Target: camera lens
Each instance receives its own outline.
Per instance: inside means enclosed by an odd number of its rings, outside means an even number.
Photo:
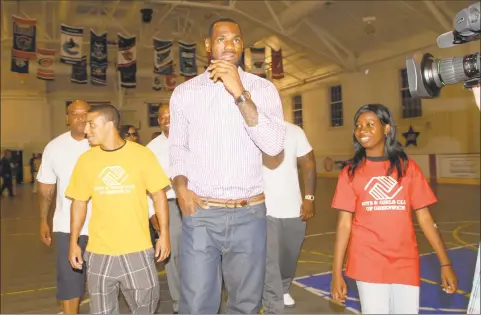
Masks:
[[[449,85],[454,84],[476,77],[480,76],[479,67],[479,52],[474,54],[470,54],[463,57],[457,57],[445,59],[438,61],[439,65],[439,72],[443,83]]]

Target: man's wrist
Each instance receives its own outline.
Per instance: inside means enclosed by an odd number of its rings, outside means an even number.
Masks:
[[[238,98],[246,91],[242,85],[241,87],[237,89],[234,92],[233,90],[233,95],[234,99],[237,99]]]
[[[304,200],[311,201],[312,203],[315,199],[315,196],[311,194],[307,194],[304,196]]]

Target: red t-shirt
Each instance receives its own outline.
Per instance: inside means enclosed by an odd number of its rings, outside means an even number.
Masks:
[[[390,176],[386,176],[390,164],[388,160],[374,160],[370,159],[361,164],[356,171],[352,182],[348,176],[347,167],[344,168],[339,176],[334,198],[332,204],[333,208],[354,213],[348,251],[348,258],[346,270],[346,276],[359,281],[375,283],[402,284],[420,286],[419,255],[415,232],[412,220],[412,210],[420,209],[437,202],[437,200],[420,168],[413,160],[409,159],[406,173],[402,178],[401,183],[397,182],[396,168]]]

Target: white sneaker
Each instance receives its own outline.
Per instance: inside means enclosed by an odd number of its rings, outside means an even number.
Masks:
[[[294,307],[295,305],[295,300],[291,297],[289,293],[288,294],[284,294],[283,298],[284,302],[284,306],[287,307]]]

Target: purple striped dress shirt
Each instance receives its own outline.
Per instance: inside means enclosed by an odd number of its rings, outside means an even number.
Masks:
[[[246,72],[239,68],[240,78],[245,89],[249,91],[258,111],[258,124],[252,128],[247,125],[231,94],[227,91],[221,82],[215,83],[210,79],[208,71],[178,86],[174,91],[170,100],[170,128],[169,143],[171,170],[171,178],[181,175],[187,176],[189,189],[202,197],[222,199],[240,199],[254,196],[263,192],[262,156],[261,151],[269,155],[278,155],[284,149],[285,130],[282,106],[278,91],[270,81]]]

